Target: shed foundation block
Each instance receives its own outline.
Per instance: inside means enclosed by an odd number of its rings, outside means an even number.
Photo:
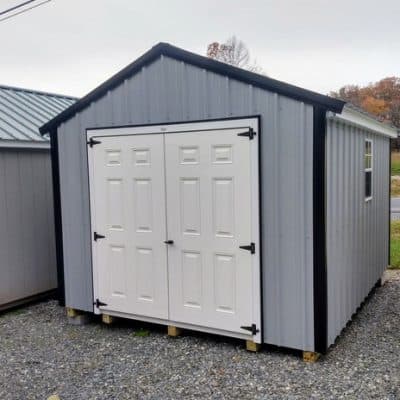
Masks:
[[[90,317],[88,314],[78,310],[68,307],[66,307],[67,318],[69,324],[79,326],[84,325],[90,322]]]
[[[74,317],[68,317],[68,323],[71,325],[80,326],[88,324],[90,321],[90,316],[87,314],[81,314]]]
[[[304,351],[303,352],[303,361],[306,362],[313,363],[317,361],[320,357],[321,354],[316,352]]]
[[[111,325],[115,320],[116,319],[112,316],[107,314],[102,314],[102,321],[104,324]]]
[[[261,349],[261,344],[253,342],[252,340],[246,340],[246,350],[252,352],[259,352]]]
[[[66,311],[68,319],[69,318],[73,318],[77,317],[77,316],[82,314],[83,313],[78,310],[74,309],[75,308],[66,307]]]
[[[168,326],[168,336],[172,337],[176,337],[181,335],[182,334],[182,330],[179,328],[175,326]]]

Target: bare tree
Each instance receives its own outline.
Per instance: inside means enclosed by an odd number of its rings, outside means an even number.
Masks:
[[[261,67],[257,64],[256,60],[251,61],[250,53],[247,47],[244,42],[238,39],[234,36],[232,36],[224,43],[214,42],[209,44],[207,48],[207,57],[241,68],[246,69],[252,72],[263,74],[264,73]]]

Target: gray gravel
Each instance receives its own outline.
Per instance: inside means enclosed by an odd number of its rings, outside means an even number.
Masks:
[[[391,272],[389,281],[370,298],[329,354],[316,364],[306,364],[295,354],[268,348],[257,354],[246,352],[242,342],[210,335],[190,333],[175,339],[166,336],[165,328],[131,321],[119,321],[111,328],[97,321],[82,327],[68,325],[64,311],[53,301],[38,304],[0,316],[0,399],[46,399],[53,394],[58,394],[62,400],[95,399],[279,399],[332,399],[349,398],[400,399],[400,272]]]

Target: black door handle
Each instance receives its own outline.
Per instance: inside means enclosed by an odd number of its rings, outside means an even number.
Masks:
[[[172,240],[168,240],[164,241],[165,244],[169,244],[170,245],[174,244],[174,241]]]

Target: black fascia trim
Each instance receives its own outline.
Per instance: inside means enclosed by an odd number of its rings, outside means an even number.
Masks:
[[[50,133],[50,149],[52,169],[53,195],[54,216],[55,230],[56,259],[57,267],[57,281],[58,285],[57,290],[57,296],[60,306],[65,306],[65,292],[64,269],[62,224],[61,203],[60,183],[59,174],[58,142],[57,130],[52,130]]]
[[[45,134],[83,109],[128,78],[139,71],[142,67],[151,63],[162,55],[205,69],[260,88],[286,96],[293,99],[313,105],[321,106],[329,110],[340,114],[346,102],[336,99],[258,74],[217,61],[179,48],[166,43],[160,42],[136,60],[72,105],[45,124],[39,129],[41,134]]]
[[[392,140],[394,139],[389,138],[389,172],[388,176],[389,182],[389,188],[388,193],[389,191],[388,208],[388,258],[387,265],[390,266],[391,264],[391,196],[392,192],[391,187],[391,169],[392,165],[391,154],[391,148]]]
[[[326,157],[326,109],[315,106],[313,120],[313,260],[313,277],[314,321],[314,347],[316,352],[323,354],[327,352],[327,284],[326,234],[326,193],[325,189],[326,171],[325,165]]]

